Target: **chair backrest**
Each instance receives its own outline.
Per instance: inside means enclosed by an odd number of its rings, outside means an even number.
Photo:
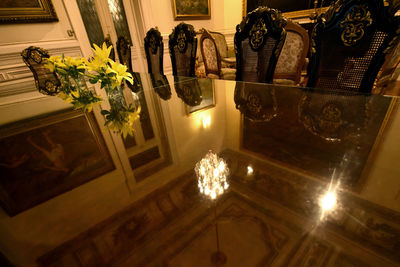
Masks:
[[[215,42],[217,46],[218,51],[221,57],[221,59],[227,57],[228,57],[228,46],[224,34],[217,32],[212,31],[208,31],[211,36],[213,37]],[[202,55],[201,56],[200,44],[197,49],[196,55],[198,59],[199,62],[203,62]],[[195,34],[199,41],[203,32],[203,29],[201,29]]]
[[[259,82],[271,83],[278,58],[285,40],[286,32],[283,27],[286,25],[286,20],[279,11],[265,7],[259,7],[248,14],[236,28],[234,40],[236,51],[236,63],[237,65],[236,80],[240,81]]]
[[[140,83],[134,73],[132,69],[131,43],[124,37],[120,36],[117,41],[116,45],[117,49],[117,53],[119,58],[120,63],[126,65],[129,73],[133,74],[133,80],[134,84],[133,85],[128,82],[126,83],[130,89],[136,92],[137,90],[138,83]]]
[[[46,59],[50,57],[47,51],[43,49],[38,47],[30,46],[22,51],[21,55],[23,60],[29,68],[33,74],[35,81],[36,87],[40,93],[47,95],[55,95],[58,93],[58,89],[61,84],[56,74],[52,72],[44,66]]]
[[[116,44],[117,48],[117,53],[121,64],[127,65],[128,71],[132,72],[132,65],[131,46],[129,42],[125,37],[121,36],[118,39]]]
[[[205,68],[206,75],[210,74],[214,74],[215,75],[220,76],[221,64],[220,54],[219,54],[217,46],[215,40],[207,30],[203,29],[203,33],[200,38],[200,48]]]
[[[145,38],[144,39],[144,45],[148,67],[148,72],[156,74],[156,73],[161,74],[163,74],[163,56],[164,48],[163,39],[161,35],[161,34],[157,28],[151,28],[147,33]]]
[[[309,37],[307,31],[302,27],[298,24],[288,20],[286,27],[285,25],[286,34],[286,38],[275,69],[274,75],[274,79],[287,79],[292,80],[296,84],[300,83],[302,69],[304,65],[309,49]]]
[[[182,22],[174,28],[173,32],[169,36],[169,49],[170,53],[173,72],[173,75],[178,76],[183,76],[194,77],[195,71],[195,63],[197,44],[197,38],[194,36],[196,35],[194,29],[192,25]]]
[[[115,61],[115,52],[113,44],[110,37],[106,37],[104,40],[105,44],[106,42],[107,47],[111,46],[112,47],[111,50],[109,57],[111,59],[114,61]]]
[[[318,17],[318,22],[314,28],[312,36],[312,46],[311,50],[312,54],[309,67],[309,78],[307,86],[350,91],[370,92],[378,72],[385,60],[385,54],[388,53],[395,44],[394,40],[398,39],[396,32],[399,28],[399,18],[390,12],[390,8],[385,8],[382,0],[339,0],[330,6],[327,12]]]

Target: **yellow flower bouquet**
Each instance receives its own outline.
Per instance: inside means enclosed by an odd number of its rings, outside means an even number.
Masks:
[[[110,110],[102,110],[101,114],[105,116],[106,121],[104,125],[111,130],[121,132],[125,139],[128,134],[133,136],[133,122],[139,118],[140,106],[134,107],[131,105],[127,105],[123,96],[121,84],[125,81],[133,84],[132,75],[127,71],[127,67],[109,58],[112,47],[107,47],[104,42],[101,48],[94,44],[94,55],[89,61],[85,58],[62,56],[52,56],[48,58],[45,66],[51,71],[56,73],[60,80],[61,84],[58,95],[63,100],[73,105],[76,110],[80,108],[88,112],[92,111],[94,105],[100,104],[103,100],[101,97],[87,87],[86,80],[93,84],[99,83],[101,88],[106,91],[110,104]]]

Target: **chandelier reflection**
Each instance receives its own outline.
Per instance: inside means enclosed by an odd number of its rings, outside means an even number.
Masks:
[[[216,233],[216,241],[217,251],[211,254],[211,263],[216,266],[221,266],[227,262],[227,258],[225,254],[220,249],[219,235],[217,219],[217,197],[221,195],[228,189],[229,185],[227,181],[227,177],[229,174],[229,170],[226,163],[223,159],[219,157],[210,150],[203,159],[202,159],[196,164],[195,169],[198,181],[198,185],[200,192],[212,200],[214,204],[214,217]]]
[[[229,173],[229,170],[226,163],[223,159],[219,157],[211,151],[209,151],[204,158],[197,163],[195,167],[195,171],[198,179],[198,186],[201,193],[212,199],[216,199],[218,196],[223,194],[226,189],[228,189],[229,185],[227,181],[227,177]]]

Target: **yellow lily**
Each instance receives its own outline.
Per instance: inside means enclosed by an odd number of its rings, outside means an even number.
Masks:
[[[107,62],[110,60],[109,57],[109,56],[111,52],[112,46],[107,47],[106,43],[103,43],[102,48],[99,47],[95,44],[93,44],[94,50],[92,47],[92,51],[93,51],[95,55],[94,58],[96,58],[101,61],[106,63]]]
[[[127,73],[127,68],[126,66],[114,61],[110,60],[109,65],[110,63],[110,67],[107,68],[106,73],[115,73],[115,81],[113,81],[113,88],[120,85],[121,84],[123,79],[124,79],[133,84],[133,81],[132,76],[128,71]]]

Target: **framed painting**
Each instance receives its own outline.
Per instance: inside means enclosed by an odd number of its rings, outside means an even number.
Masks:
[[[112,160],[93,114],[75,111],[65,111],[44,117],[32,119],[4,126],[0,130],[0,181],[0,204],[8,215],[13,216],[85,183],[115,169]]]
[[[211,79],[198,79],[198,82],[200,86],[202,99],[200,104],[195,106],[192,106],[186,105],[186,111],[187,115],[192,115],[198,112],[211,108],[215,106],[215,96],[213,80]]]
[[[210,0],[172,0],[172,7],[175,21],[176,20],[180,20],[201,19],[210,19],[211,17],[211,9]]]
[[[309,17],[315,12],[314,5],[315,0],[302,0],[298,1],[294,0],[242,0],[243,7],[242,12],[244,18],[248,13],[260,6],[267,6],[278,10],[282,12],[286,18],[304,18]],[[320,13],[326,10],[330,3],[330,1],[317,0],[317,7],[322,7],[317,11]]]
[[[58,19],[52,4],[50,0],[2,0],[0,3],[0,24],[18,23],[41,22],[47,22],[58,21]]]

